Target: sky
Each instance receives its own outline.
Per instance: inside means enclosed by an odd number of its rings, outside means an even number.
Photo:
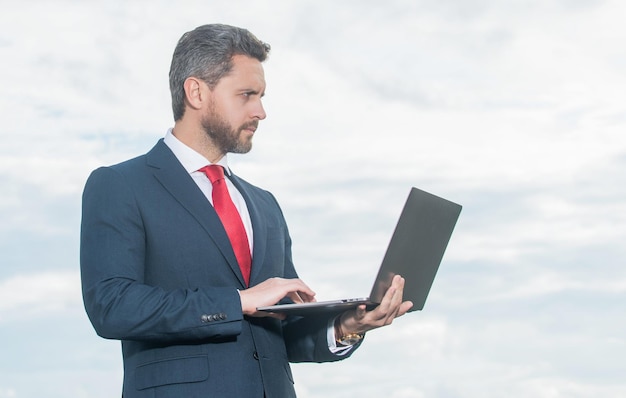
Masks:
[[[97,337],[82,308],[78,259],[81,194],[87,175],[98,166],[113,164],[147,152],[172,124],[167,76],[172,52],[181,34],[205,23],[219,22],[245,27],[273,47],[264,66],[268,85],[264,103],[268,116],[259,126],[251,153],[229,157],[234,172],[275,194],[283,209],[294,241],[293,254],[301,278],[323,299],[367,295],[410,187],[415,186],[463,205],[462,213],[424,309],[396,320],[392,326],[367,333],[365,344],[349,359],[335,364],[292,364],[298,397],[481,398],[626,397],[626,183],[626,2],[579,0],[299,1],[16,1],[0,0],[0,118],[0,398],[119,397],[122,377],[120,343]]]

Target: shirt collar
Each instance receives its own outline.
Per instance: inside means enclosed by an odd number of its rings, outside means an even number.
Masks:
[[[197,171],[201,168],[211,163],[203,156],[182,142],[172,134],[173,129],[169,128],[164,138],[164,142],[170,149],[189,174]],[[230,176],[231,172],[228,166],[227,155],[224,155],[216,164],[222,166],[227,174]]]

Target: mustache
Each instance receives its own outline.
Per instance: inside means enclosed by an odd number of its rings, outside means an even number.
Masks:
[[[255,130],[258,128],[259,122],[260,121],[256,120],[244,124],[241,126],[240,126],[239,130],[241,131],[245,129],[249,129],[252,128]]]

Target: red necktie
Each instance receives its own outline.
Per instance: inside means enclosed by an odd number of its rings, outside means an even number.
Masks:
[[[212,192],[213,205],[226,231],[232,246],[235,255],[238,262],[247,287],[249,284],[251,265],[251,257],[248,239],[241,217],[234,204],[227,189],[223,167],[216,165],[204,166],[199,170],[205,173],[211,182],[213,187]]]

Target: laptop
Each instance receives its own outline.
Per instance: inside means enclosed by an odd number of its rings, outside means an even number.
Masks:
[[[369,296],[362,298],[353,298],[305,303],[280,303],[271,306],[257,307],[258,311],[281,313],[300,316],[311,314],[342,312],[365,303],[369,309],[373,309],[380,303],[394,276],[398,274],[405,278],[403,301],[410,300],[414,304],[410,311],[422,310],[462,208],[462,206],[419,189],[412,187],[400,216],[383,259]]]

